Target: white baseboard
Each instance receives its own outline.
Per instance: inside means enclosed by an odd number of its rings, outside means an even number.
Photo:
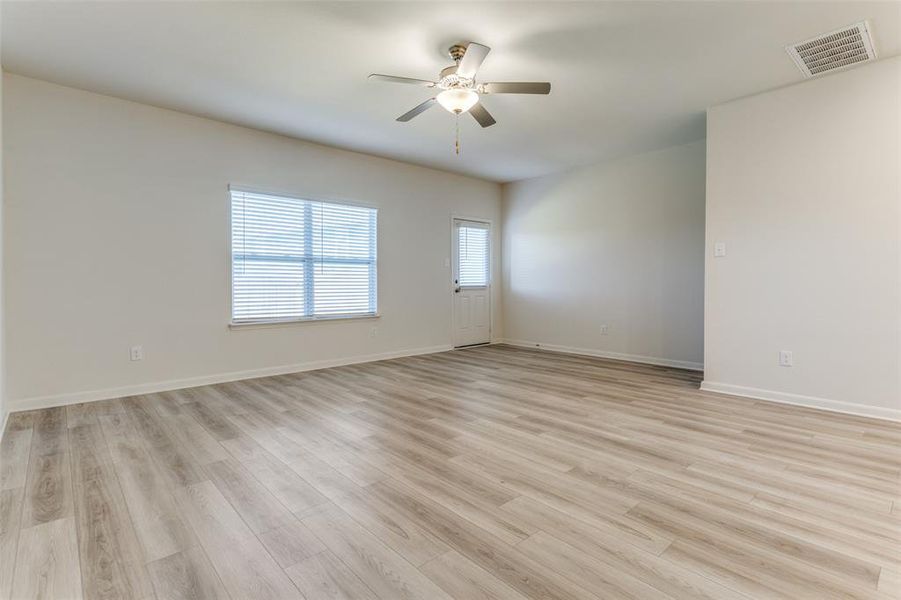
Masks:
[[[785,404],[796,405],[834,412],[901,422],[901,409],[896,409],[857,404],[841,401],[809,396],[709,381],[705,380],[700,385],[700,390]]]
[[[703,363],[676,360],[664,358],[628,354],[558,345],[523,340],[505,339],[498,342],[514,346],[545,350],[555,352],[589,356],[631,362],[699,371],[703,371]]]
[[[11,411],[5,410],[2,415],[2,419],[0,419],[1,423],[0,424],[0,442],[2,442],[3,435],[5,433],[9,415]]]
[[[27,398],[10,402],[9,413],[62,406],[86,402],[117,398],[227,382],[269,376],[280,375],[354,364],[448,351],[454,348],[450,345],[435,346],[334,359],[330,359],[202,376],[124,386],[121,387]]]
[[[217,374],[72,393],[27,398],[9,402],[8,409],[2,417],[1,437],[5,429],[10,414],[16,412],[179,389],[275,375],[279,375],[368,362],[448,351],[454,349],[450,344],[428,347],[270,367]],[[895,409],[863,405],[821,398],[715,382],[705,380],[701,383],[700,390],[786,404],[796,405],[842,413],[901,422],[901,409]],[[542,350],[702,371],[704,366],[699,363],[628,354],[510,339],[499,339],[491,342]]]

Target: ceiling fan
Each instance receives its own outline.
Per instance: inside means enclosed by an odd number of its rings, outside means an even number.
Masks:
[[[431,88],[439,88],[441,92],[398,117],[396,121],[407,122],[427,110],[437,103],[456,116],[468,111],[483,128],[493,125],[496,121],[480,102],[480,95],[497,94],[549,94],[551,85],[546,82],[502,82],[480,83],[476,81],[477,71],[490,51],[489,47],[470,41],[467,45],[457,44],[450,47],[448,51],[455,64],[444,69],[439,74],[438,81],[434,81],[378,74],[369,74],[369,79],[373,80],[416,85]]]

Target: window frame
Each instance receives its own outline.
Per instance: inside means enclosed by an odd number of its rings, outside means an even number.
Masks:
[[[378,285],[380,236],[379,229],[379,207],[370,204],[333,198],[300,194],[296,192],[236,184],[228,184],[226,191],[227,223],[226,238],[228,314],[227,321],[229,329],[261,328],[300,324],[377,319],[381,317]],[[375,306],[375,313],[342,313],[284,318],[253,319],[234,321],[234,268],[232,243],[233,227],[232,192],[259,194],[284,197],[301,201],[314,202],[375,210],[375,259],[373,263],[374,272],[372,280],[374,288]]]

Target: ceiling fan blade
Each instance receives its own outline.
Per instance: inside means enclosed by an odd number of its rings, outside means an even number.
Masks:
[[[479,68],[487,55],[490,51],[489,47],[474,42],[470,42],[467,46],[466,51],[458,66],[456,73],[458,76],[470,79],[474,78]]]
[[[481,103],[477,103],[469,109],[470,113],[483,128],[489,127],[497,122],[493,117],[484,107]]]
[[[367,79],[395,83],[418,85],[426,87],[434,87],[435,82],[419,79],[379,74],[371,74]]]
[[[426,110],[436,103],[436,98],[430,98],[409,111],[400,116],[396,120],[400,122],[406,122],[410,120]]]
[[[480,88],[480,92],[488,94],[550,94],[551,84],[547,82],[493,82],[481,84]]]

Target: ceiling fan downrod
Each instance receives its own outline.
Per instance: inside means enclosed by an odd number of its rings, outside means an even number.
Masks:
[[[467,49],[465,45],[455,44],[448,49],[449,56],[458,64],[463,57]]]

